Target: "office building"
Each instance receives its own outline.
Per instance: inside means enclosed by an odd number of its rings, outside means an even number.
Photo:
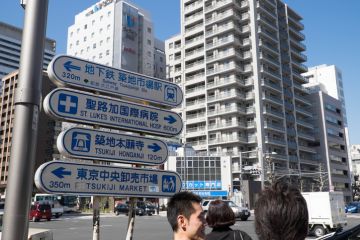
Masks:
[[[146,11],[126,1],[120,0],[103,0],[88,8],[75,16],[75,23],[68,28],[67,54],[110,66],[127,70],[154,77],[165,78],[165,62],[164,43],[154,37],[154,27],[149,15]]]
[[[19,69],[20,65],[20,58],[22,35],[22,29],[16,27],[2,22],[0,22],[0,79],[12,72]],[[46,39],[45,44],[44,56],[43,63],[43,69],[46,70],[48,65],[55,54],[55,41],[50,39]]]
[[[309,68],[308,72],[301,74],[306,78],[307,78],[309,82],[303,86],[310,88],[314,88],[317,87],[323,92],[340,101],[341,103],[341,109],[344,121],[346,143],[348,151],[348,158],[351,159],[350,147],[349,131],[348,129],[346,109],[345,102],[345,98],[343,84],[342,73],[340,69],[334,65],[327,65],[325,64]],[[349,164],[350,170],[352,170],[351,160],[350,159]]]
[[[358,175],[359,177],[360,173],[360,144],[353,144],[355,145],[351,145],[350,149],[352,164],[352,172],[353,176]],[[353,178],[352,179],[353,181]]]
[[[339,191],[344,192],[345,202],[349,202],[352,200],[351,185],[351,176],[349,166],[348,151],[346,141],[343,115],[342,110],[342,102],[321,91],[315,91],[312,88],[313,93],[309,96],[312,102],[312,111],[314,115],[315,135],[316,140],[314,146],[317,152],[317,156],[321,165],[319,169],[320,171],[319,176],[313,175],[315,182],[314,191]],[[323,182],[325,184],[321,190],[320,186]]]
[[[15,111],[15,95],[18,79],[18,70],[2,78],[3,85],[2,92],[0,99],[0,144],[0,193],[3,194],[5,190],[7,182],[12,140],[12,134],[14,125]],[[35,169],[37,169],[42,163],[53,160],[55,158],[59,158],[60,156],[56,147],[56,139],[61,129],[61,122],[56,121],[46,115],[42,109],[39,114],[38,135],[37,140],[36,155],[35,159],[36,159]],[[55,88],[55,86],[49,79],[46,73],[43,74],[42,96],[45,97],[49,92]]]
[[[267,177],[267,171],[274,168],[276,177],[289,177],[298,182],[301,172],[318,171],[318,161],[315,157],[316,151],[311,146],[315,140],[314,135],[313,116],[310,111],[311,103],[308,99],[310,93],[301,85],[308,82],[301,74],[307,71],[307,67],[303,64],[307,59],[302,52],[307,49],[302,42],[306,37],[300,32],[304,29],[301,16],[280,0],[244,0],[240,1],[230,0],[181,0],[181,33],[165,41],[167,68],[167,78],[181,86],[184,92],[185,98],[182,106],[175,109],[184,119],[183,142],[192,146],[199,152],[206,152],[210,155],[227,155],[232,157],[232,186],[235,191],[240,189],[240,179],[258,180],[262,179],[262,174],[248,174],[243,171],[242,167],[258,168]],[[303,190],[309,190],[311,177],[302,175],[302,179],[308,181]]]

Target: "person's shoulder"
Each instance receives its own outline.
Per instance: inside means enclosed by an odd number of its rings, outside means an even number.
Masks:
[[[237,231],[241,234],[243,240],[252,240],[252,239],[246,232],[239,230],[234,230]]]

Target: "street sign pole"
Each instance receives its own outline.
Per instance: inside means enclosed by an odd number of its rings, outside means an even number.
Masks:
[[[35,163],[35,156],[38,126],[38,120],[41,92],[42,78],[43,58],[46,28],[48,4],[48,0],[28,0],[26,5],[25,16],[20,62],[19,81],[15,96],[15,118],[8,178],[2,239],[11,240],[23,240],[27,239],[28,231],[28,218],[33,182],[33,171]]]

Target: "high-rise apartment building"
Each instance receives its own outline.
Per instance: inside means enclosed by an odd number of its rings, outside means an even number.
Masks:
[[[345,133],[344,120],[342,110],[342,104],[340,100],[338,100],[323,92],[312,89],[313,93],[311,93],[310,97],[312,104],[312,111],[314,115],[314,125],[316,129],[314,135],[316,139],[314,146],[317,152],[317,156],[321,164],[319,176],[313,175],[317,188],[321,185],[323,185],[323,189],[315,189],[313,190],[334,191],[340,191],[344,193],[345,201],[349,203],[352,199],[351,186],[351,176],[349,166],[350,165],[347,152],[348,152]]]
[[[16,27],[2,22],[0,22],[0,79],[6,75],[14,71],[19,69],[20,65],[20,56],[22,36],[22,29]],[[43,69],[46,70],[48,65],[55,54],[55,41],[50,39],[46,39],[45,43],[45,47],[43,63]]]
[[[154,77],[164,78],[166,69],[164,47],[164,43],[154,37],[154,28],[148,13],[132,4],[122,0],[104,0],[97,3],[85,10],[75,16],[75,23],[68,28],[68,32],[67,53],[71,55],[117,68],[125,69],[131,71]]]
[[[0,157],[0,193],[3,194],[5,190],[7,182],[12,140],[12,134],[14,125],[15,111],[15,94],[19,75],[17,70],[2,78],[3,86],[0,101]],[[36,159],[35,169],[45,162],[53,160],[54,158],[58,159],[60,156],[56,146],[56,138],[60,132],[61,128],[61,122],[53,120],[45,114],[42,109],[39,114],[38,134],[37,138]],[[55,85],[51,82],[46,73],[43,74],[42,96],[45,97],[49,92],[55,88]],[[34,144],[33,142],[28,144]]]
[[[179,84],[184,91],[185,98],[182,106],[174,110],[182,114],[185,125],[182,137],[186,143],[193,146],[196,150],[216,154],[226,154],[232,156],[233,189],[239,189],[239,179],[260,179],[261,175],[240,174],[242,166],[263,167],[265,173],[270,162],[278,177],[297,176],[303,172],[317,171],[319,163],[315,156],[316,150],[311,147],[315,140],[314,136],[313,115],[310,111],[311,103],[308,99],[309,93],[302,85],[308,81],[301,74],[307,71],[307,67],[303,64],[307,59],[303,52],[306,48],[302,42],[306,37],[300,32],[304,29],[301,16],[280,0],[181,0],[181,33],[165,41],[167,64],[167,78]],[[309,190],[312,177],[303,174],[303,190]]]

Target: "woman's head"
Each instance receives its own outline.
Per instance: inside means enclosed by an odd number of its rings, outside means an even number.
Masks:
[[[230,226],[235,224],[235,215],[231,208],[229,207],[227,203],[221,200],[215,200],[210,203],[207,214],[206,219],[208,226],[213,228],[215,227],[219,227]]]

